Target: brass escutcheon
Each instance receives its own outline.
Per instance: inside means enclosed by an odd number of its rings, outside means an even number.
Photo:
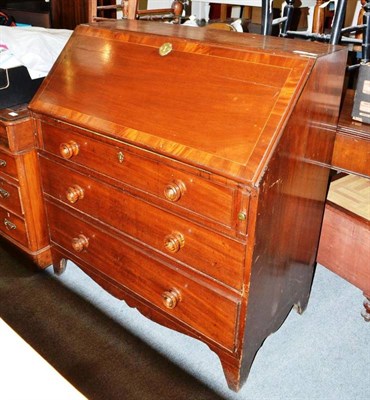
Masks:
[[[168,42],[166,42],[160,46],[159,51],[160,56],[165,56],[169,54],[172,50],[172,44]]]
[[[118,161],[121,165],[124,162],[125,158],[125,157],[122,151],[119,151],[117,154]]]

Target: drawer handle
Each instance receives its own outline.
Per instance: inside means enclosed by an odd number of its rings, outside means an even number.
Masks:
[[[243,212],[239,212],[238,214],[238,218],[240,221],[244,221],[248,218],[247,217],[246,213],[242,211]]]
[[[179,251],[185,244],[185,239],[183,235],[179,232],[174,232],[165,237],[164,243],[166,250],[172,253],[175,253]]]
[[[181,292],[174,288],[170,289],[170,290],[163,292],[162,296],[162,300],[165,307],[169,309],[174,309],[181,300]]]
[[[85,236],[82,234],[81,234],[74,238],[72,240],[72,245],[73,249],[77,252],[81,252],[83,250],[88,248],[89,244],[89,239]]]
[[[0,167],[6,167],[7,163],[5,160],[0,159]]]
[[[2,188],[0,188],[0,197],[4,199],[8,198],[10,196],[9,192]]]
[[[15,230],[17,228],[16,225],[7,219],[5,217],[4,222],[4,224],[6,228],[6,229],[11,230]]]
[[[61,156],[65,159],[69,159],[73,156],[74,156],[78,155],[79,151],[79,145],[74,141],[70,141],[67,143],[61,143],[59,147],[60,153]]]
[[[181,180],[177,180],[175,181],[170,183],[165,187],[164,192],[166,199],[172,202],[177,202],[182,197],[186,190],[186,186],[185,186],[184,182],[180,181]]]
[[[84,198],[84,191],[81,187],[77,185],[69,186],[66,192],[66,196],[69,202],[73,204],[79,200]]]

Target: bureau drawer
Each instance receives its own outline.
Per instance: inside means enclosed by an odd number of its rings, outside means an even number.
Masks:
[[[52,241],[64,248],[114,281],[136,294],[179,321],[232,351],[235,345],[235,337],[240,299],[226,290],[213,290],[211,286],[198,281],[190,273],[181,273],[178,268],[173,268],[169,265],[165,265],[130,246],[118,238],[112,236],[99,228],[83,221],[48,201],[47,206]]]
[[[136,198],[129,193],[93,179],[41,156],[40,160],[43,177],[43,186],[46,193],[63,202],[121,231],[139,241],[149,245],[167,256],[171,257],[177,261],[185,263],[198,270],[240,290],[242,286],[244,258],[244,244],[223,236],[213,231],[199,226],[140,199]]]
[[[18,215],[22,215],[23,212],[20,199],[19,188],[18,186],[13,184],[9,183],[3,179],[0,178],[0,206],[1,206]]]
[[[335,140],[332,161],[333,168],[364,175],[365,176],[370,176],[370,136],[366,137],[357,136],[353,135],[349,135],[338,132]]]
[[[9,236],[26,247],[28,246],[28,239],[26,231],[25,223],[23,219],[18,217],[15,215],[0,207],[0,231],[6,235]]]
[[[168,202],[190,210],[229,227],[233,225],[233,208],[236,189],[222,186],[196,176],[171,167],[163,163],[163,158],[150,159],[144,155],[149,153],[142,150],[143,157],[133,152],[131,146],[122,144],[116,146],[100,142],[88,137],[76,133],[72,127],[58,127],[42,123],[43,146],[46,151],[61,157],[60,147],[64,154],[73,162],[123,182],[144,192],[148,192]]]
[[[17,173],[17,169],[15,157],[8,153],[4,151],[0,151],[0,173],[5,173],[12,177],[16,179],[18,179]]]

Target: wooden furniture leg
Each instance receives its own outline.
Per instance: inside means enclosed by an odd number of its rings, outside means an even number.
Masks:
[[[364,319],[366,322],[370,322],[370,294],[365,294],[364,292],[365,299],[363,305],[364,305],[364,309],[361,314]]]

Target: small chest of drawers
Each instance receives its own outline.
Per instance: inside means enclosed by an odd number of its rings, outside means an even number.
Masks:
[[[62,272],[68,259],[72,260],[107,290],[155,321],[204,341],[220,357],[229,387],[236,391],[246,379],[256,352],[268,335],[279,327],[294,305],[301,313],[308,303],[329,175],[329,170],[346,61],[345,49],[309,43],[284,40],[135,21],[122,21],[79,26],[30,106],[37,128],[43,189],[51,238],[53,263],[56,272]]]
[[[51,264],[51,256],[45,214],[40,178],[38,158],[35,143],[34,126],[27,109],[27,105],[0,110],[0,231],[2,236],[21,249],[31,257],[33,261],[41,267],[45,267]]]

